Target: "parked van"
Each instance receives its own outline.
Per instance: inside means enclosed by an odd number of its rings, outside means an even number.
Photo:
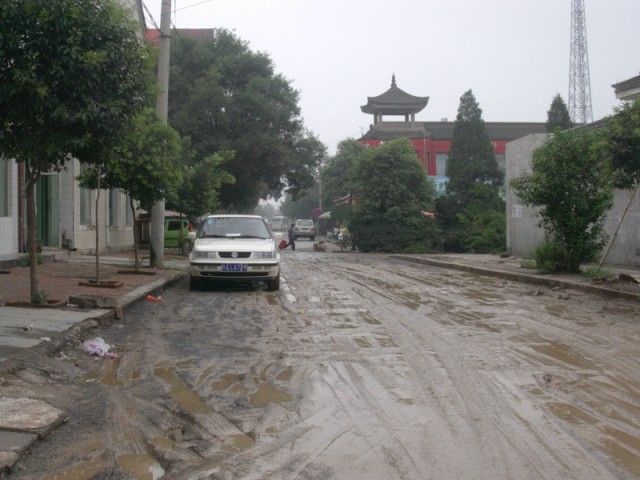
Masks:
[[[277,216],[272,218],[271,218],[269,223],[272,231],[281,231],[279,232],[286,231],[288,228],[288,221],[287,217],[281,216]]]

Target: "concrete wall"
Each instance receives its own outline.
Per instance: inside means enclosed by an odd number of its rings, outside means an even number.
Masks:
[[[507,249],[511,254],[521,257],[527,257],[531,255],[536,247],[544,238],[544,230],[538,226],[539,217],[536,209],[524,206],[514,193],[510,184],[512,179],[516,178],[526,172],[530,172],[532,157],[534,150],[543,145],[549,135],[544,134],[533,134],[508,143],[506,149],[506,172],[505,176],[506,196],[507,236]],[[618,234],[607,259],[607,263],[631,266],[640,266],[640,195],[637,195]],[[616,190],[614,196],[614,203],[607,215],[605,223],[605,231],[611,237],[633,192]]]
[[[72,246],[82,253],[95,253],[96,217],[96,210],[95,203],[97,191],[90,191],[91,225],[80,225],[80,187],[76,178],[80,171],[80,161],[73,160],[68,166],[63,178],[64,188],[61,184],[61,191],[66,193],[64,203],[61,195],[61,216],[64,207],[64,224],[66,229],[73,234]],[[109,190],[101,190],[99,205],[99,218],[100,252],[110,249],[115,250],[125,250],[133,247],[133,230],[131,226],[127,227],[125,223],[125,215],[124,206],[127,202],[125,194],[119,193],[116,208],[118,208],[118,223],[113,226],[108,226],[109,215],[108,208]],[[63,221],[61,217],[61,231]]]
[[[17,164],[13,161],[8,161],[8,216],[0,217],[0,255],[12,255],[18,253],[18,191]]]

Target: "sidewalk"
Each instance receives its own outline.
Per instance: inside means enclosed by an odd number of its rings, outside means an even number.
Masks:
[[[596,283],[590,278],[584,275],[576,274],[540,274],[535,270],[521,267],[522,259],[514,257],[501,258],[500,256],[487,254],[437,254],[415,255],[396,254],[389,257],[405,261],[427,265],[454,269],[526,283],[551,287],[571,288],[603,295],[640,301],[640,284],[629,281],[616,281],[601,283]],[[610,265],[604,266],[615,275],[625,274],[640,280],[640,269]]]
[[[61,308],[26,308],[5,306],[3,302],[16,301],[29,301],[29,267],[12,267],[7,274],[0,274],[0,373],[10,371],[22,363],[28,362],[30,349],[35,348],[51,354],[63,347],[65,342],[86,330],[97,327],[100,323],[115,318],[122,310],[149,293],[157,291],[180,278],[188,265],[188,260],[173,259],[165,262],[171,270],[158,271],[155,275],[117,273],[123,265],[129,265],[128,259],[120,257],[105,257],[101,267],[101,280],[121,280],[125,285],[115,289],[78,286],[78,282],[95,277],[95,257],[76,256],[69,259],[38,265],[39,288],[47,293],[49,299],[68,301],[70,296],[87,296],[101,305],[107,305],[113,308],[80,308],[68,305]],[[4,388],[0,388],[0,474],[13,466],[23,452],[39,439],[45,436],[65,419],[65,413],[42,401],[20,396],[5,396]]]

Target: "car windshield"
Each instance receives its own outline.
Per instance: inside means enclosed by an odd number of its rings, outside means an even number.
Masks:
[[[271,236],[264,222],[261,218],[227,217],[220,217],[218,218],[207,218],[203,224],[199,233],[198,238],[250,238],[269,239]]]
[[[298,220],[297,222],[298,226],[309,227],[309,226],[313,226],[314,224],[312,220]]]

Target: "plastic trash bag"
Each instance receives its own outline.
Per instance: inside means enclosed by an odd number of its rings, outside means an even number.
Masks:
[[[108,351],[113,347],[107,343],[100,337],[97,337],[92,339],[85,341],[82,345],[83,350],[90,355],[94,356],[112,358],[118,357],[116,353]]]

